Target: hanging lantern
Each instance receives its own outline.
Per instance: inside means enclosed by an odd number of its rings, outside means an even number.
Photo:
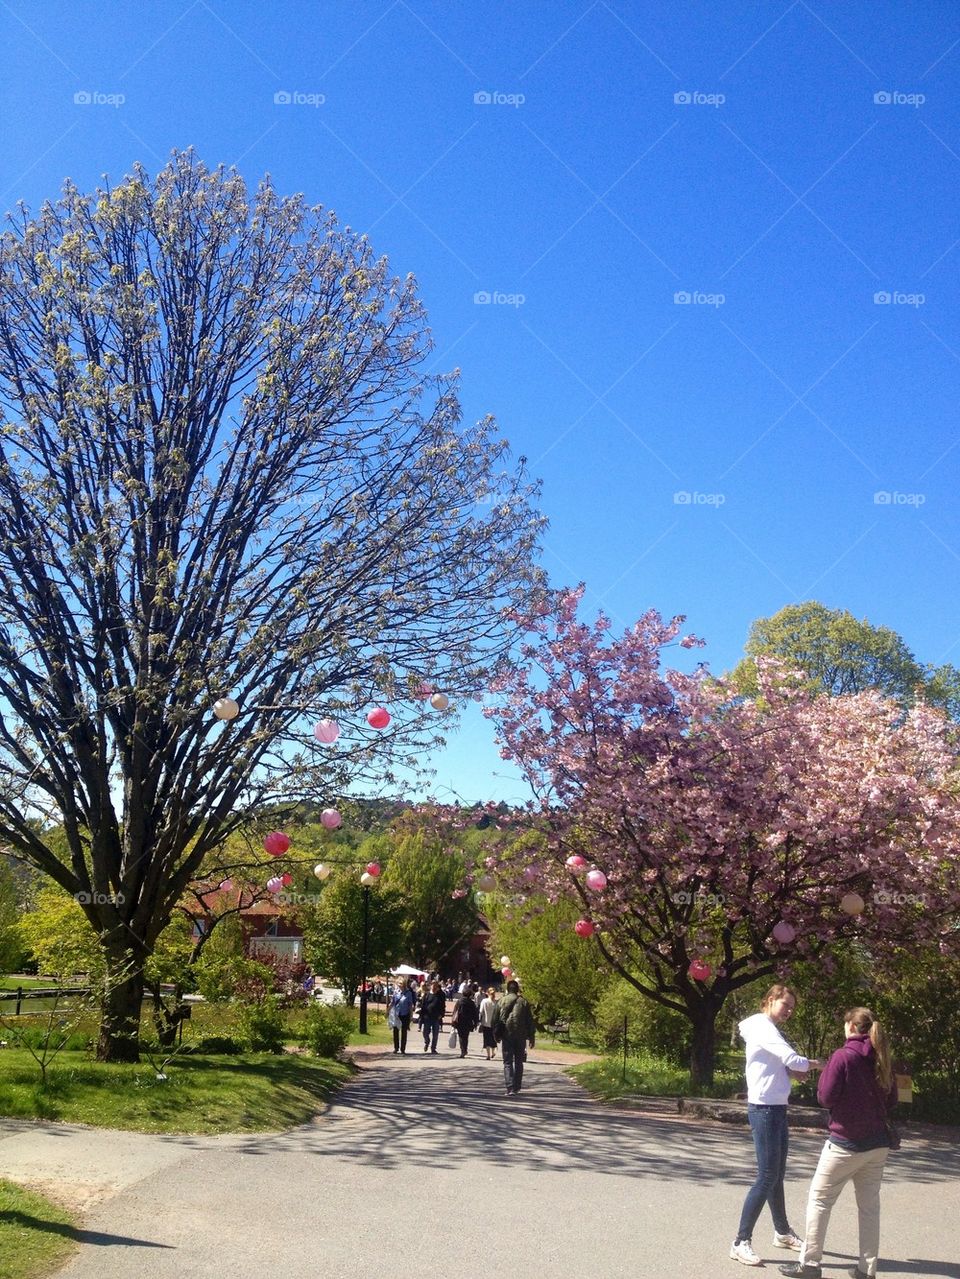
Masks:
[[[772,935],[777,942],[786,945],[794,941],[796,934],[795,928],[788,921],[780,920],[774,927],[772,931]]]
[[[569,870],[574,873],[580,873],[587,867],[587,863],[586,859],[579,855],[572,855],[566,859],[566,865]]]
[[[846,893],[841,899],[840,904],[841,909],[847,914],[851,916],[856,916],[862,913],[865,907],[864,899],[858,894],[854,892]]]
[[[233,698],[225,697],[215,701],[213,705],[213,712],[217,719],[224,721],[229,721],[234,719],[239,713],[239,705]]]
[[[500,958],[500,963],[502,967],[510,967],[510,961],[509,956],[503,954]]]
[[[433,685],[426,681],[420,681],[416,695],[416,696],[422,699],[428,699],[434,694],[435,690]]]
[[[504,967],[501,971],[502,975],[505,980],[509,980],[513,975],[511,967]]]
[[[340,728],[336,721],[332,719],[326,718],[319,721],[314,727],[313,732],[316,739],[323,744],[332,744],[337,740],[340,734]]]
[[[378,878],[381,873],[381,867],[379,863],[375,861],[372,861],[366,865],[366,873],[374,878]]]
[[[376,877],[367,871],[364,871],[360,877],[360,883],[365,887],[370,887],[376,883]]]
[[[477,888],[484,892],[490,892],[494,890],[496,886],[495,877],[488,873],[481,876],[477,882]]]
[[[708,980],[712,972],[711,965],[700,959],[695,959],[689,964],[688,973],[690,977],[697,981],[704,981]]]
[[[233,881],[227,877],[219,883],[218,887],[219,891],[226,892],[232,891],[233,887]]]
[[[274,876],[267,880],[266,885],[267,890],[272,893],[277,893],[282,889],[283,885],[282,879],[278,876]]]
[[[325,829],[332,830],[339,828],[342,823],[342,817],[338,810],[331,808],[327,808],[322,811],[320,820],[322,825]]]
[[[586,919],[579,919],[574,926],[574,930],[577,935],[583,938],[587,938],[593,935],[595,931],[595,927],[593,923]]]
[[[540,873],[538,868],[533,866],[529,866],[523,869],[523,878],[526,883],[532,883],[538,879]]]
[[[376,707],[367,714],[366,718],[369,725],[374,728],[379,729],[386,728],[389,723],[391,718],[389,713],[384,707]]]
[[[293,882],[293,876],[288,872],[280,876],[282,887],[289,887]]]
[[[595,892],[602,892],[607,886],[607,878],[603,872],[597,869],[593,869],[586,874],[585,881],[588,888]]]
[[[331,868],[323,863],[319,863],[314,868],[313,873],[318,879],[322,881],[327,879],[331,872]]]
[[[434,692],[430,698],[430,703],[433,709],[440,711],[446,710],[449,705],[449,698],[443,692]]]
[[[274,831],[267,834],[263,840],[263,846],[266,852],[275,857],[283,856],[291,846],[291,839],[284,833],[280,831]]]

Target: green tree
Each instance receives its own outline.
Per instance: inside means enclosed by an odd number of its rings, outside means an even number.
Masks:
[[[20,914],[20,902],[15,879],[6,859],[0,854],[0,974],[8,973],[19,969],[23,954],[23,947],[17,924]]]
[[[536,895],[520,900],[493,894],[485,900],[485,913],[491,929],[491,949],[496,958],[505,953],[522,983],[524,994],[530,1001],[539,1025],[549,1024],[561,1020],[592,1022],[595,1003],[612,978],[602,957],[593,944],[587,944],[573,932],[573,926],[580,912],[576,904],[566,900],[552,902]]]
[[[960,708],[960,671],[948,664],[937,668],[921,666],[902,638],[892,629],[854,618],[849,611],[830,609],[815,600],[785,607],[771,617],[758,619],[752,624],[745,648],[747,656],[737,665],[731,677],[746,696],[757,695],[756,658],[766,656],[778,658],[806,672],[814,686],[834,695],[876,690],[907,706],[920,695],[931,705],[943,708],[955,719]]]
[[[451,954],[477,931],[480,921],[474,894],[469,892],[459,898],[452,895],[464,886],[467,872],[463,855],[458,849],[435,837],[420,832],[415,834],[382,836],[365,842],[360,854],[384,861],[383,888],[397,891],[404,905],[403,954],[406,961],[427,971],[442,971],[451,967]]]
[[[364,974],[364,899],[367,898],[367,923],[366,978],[384,972],[401,959],[403,946],[404,905],[398,893],[384,885],[366,889],[360,884],[357,872],[344,870],[336,875],[323,889],[318,904],[304,909],[301,914],[305,943],[305,954],[314,971],[335,980],[349,1005],[354,1005]]]
[[[536,493],[489,419],[462,429],[454,379],[425,372],[431,342],[413,279],[394,280],[365,240],[298,197],[281,198],[266,179],[250,194],[240,176],[180,153],[153,179],[139,166],[123,181],[85,195],[71,182],[35,216],[21,206],[0,243],[0,838],[80,901],[102,949],[107,973],[98,1054],[104,1060],[136,1060],[145,964],[188,885],[214,849],[264,805],[339,794],[364,777],[390,778],[392,762],[416,760],[439,739],[436,714],[414,691],[425,676],[455,695],[478,687],[515,636],[514,607],[542,589],[534,552],[541,525],[530,504]],[[343,730],[337,751],[320,747],[310,731],[316,718],[339,713]],[[372,700],[389,700],[395,714],[389,734],[369,730],[364,714]],[[44,836],[54,826],[63,830],[65,851]]]

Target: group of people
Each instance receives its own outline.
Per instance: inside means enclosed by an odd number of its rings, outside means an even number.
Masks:
[[[462,982],[455,997],[451,1020],[462,1059],[467,1056],[470,1034],[480,1028],[486,1060],[494,1059],[499,1046],[502,1053],[505,1086],[507,1095],[517,1095],[521,1089],[527,1046],[535,1046],[535,1024],[529,1003],[520,993],[519,983],[513,978],[507,982],[504,994],[499,999],[494,986],[482,992],[478,984],[467,981]],[[388,1021],[392,1028],[395,1054],[406,1055],[409,1027],[416,1014],[422,1032],[424,1053],[436,1054],[448,997],[438,980],[424,981],[419,989],[405,977],[396,987],[389,1003]]]
[[[740,1033],[745,1042],[748,1114],[757,1160],[757,1175],[746,1197],[730,1257],[749,1266],[763,1265],[752,1245],[752,1234],[765,1202],[773,1217],[774,1246],[799,1252],[799,1260],[779,1266],[781,1273],[794,1279],[820,1279],[825,1238],[832,1207],[848,1181],[855,1187],[859,1229],[859,1261],[848,1273],[855,1279],[871,1279],[876,1274],[879,1246],[880,1186],[889,1150],[898,1144],[888,1116],[898,1097],[887,1035],[870,1008],[854,1007],[843,1014],[845,1042],[826,1062],[796,1053],[779,1030],[792,1015],[797,1000],[791,988],[780,984],[770,987],[758,1013],[740,1022]],[[809,1191],[803,1239],[792,1230],[786,1211],[784,1184],[788,1147],[787,1105],[792,1079],[803,1078],[811,1071],[820,1071],[817,1100],[829,1113],[829,1135],[822,1152]]]

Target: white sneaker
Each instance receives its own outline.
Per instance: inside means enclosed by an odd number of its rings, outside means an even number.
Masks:
[[[738,1243],[732,1243],[729,1254],[731,1259],[735,1259],[743,1264],[753,1266],[760,1266],[763,1264],[761,1258],[753,1251],[751,1240],[742,1240]]]
[[[791,1231],[785,1234],[775,1232],[773,1240],[773,1246],[781,1248],[788,1249],[799,1252],[803,1250],[803,1241],[794,1233]]]

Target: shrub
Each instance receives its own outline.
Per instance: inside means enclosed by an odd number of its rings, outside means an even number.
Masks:
[[[300,1039],[316,1056],[332,1058],[345,1047],[354,1028],[354,1022],[350,1013],[342,1006],[331,1006],[315,1001],[305,1013]]]
[[[191,1045],[189,1051],[196,1054],[223,1055],[235,1055],[244,1052],[244,1045],[235,1038],[228,1036],[206,1036]]]
[[[241,1011],[239,1021],[242,1032],[251,1051],[282,1052],[284,1044],[285,1032],[282,1015],[276,997],[271,995],[259,1003],[245,1006]]]
[[[626,1015],[629,1047],[632,1052],[645,1051],[676,1064],[685,1063],[688,1059],[690,1044],[690,1023],[683,1015],[663,1007],[640,993],[627,981],[621,979],[609,985],[597,1002],[594,1013],[597,1027],[597,1042],[602,1052],[622,1047],[624,1019]]]

